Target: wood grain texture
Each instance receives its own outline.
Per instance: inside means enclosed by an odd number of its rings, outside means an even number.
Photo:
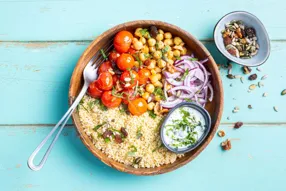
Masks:
[[[110,158],[94,146],[91,139],[87,136],[83,127],[80,121],[79,114],[75,111],[72,116],[73,120],[83,142],[90,151],[97,157],[106,164],[118,170],[129,173],[139,175],[154,175],[166,173],[174,170],[186,164],[199,155],[202,152],[212,139],[220,122],[223,110],[223,91],[222,84],[218,68],[213,58],[203,44],[187,32],[171,24],[159,21],[147,20],[141,20],[137,21],[129,22],[114,27],[105,32],[92,42],[84,52],[80,58],[75,68],[71,78],[69,93],[69,102],[71,106],[81,89],[83,82],[83,72],[84,68],[96,53],[104,46],[109,47],[110,41],[119,31],[126,30],[133,32],[138,28],[148,28],[151,26],[155,26],[160,29],[171,32],[172,35],[176,36],[180,36],[185,44],[187,49],[194,53],[199,60],[208,59],[205,65],[207,69],[212,75],[210,78],[214,89],[214,97],[212,102],[207,104],[206,108],[210,114],[212,120],[210,131],[204,141],[195,149],[185,154],[183,158],[177,159],[174,163],[152,168],[135,168],[129,165],[125,165]]]
[[[18,40],[23,41],[56,40],[60,41],[65,40],[91,40],[109,28],[116,25],[127,21],[144,19],[149,20],[162,20],[176,25],[188,31],[199,39],[208,39],[212,38],[212,31],[215,24],[222,16],[229,12],[236,10],[243,10],[251,12],[260,18],[269,32],[270,39],[285,39],[286,29],[286,23],[282,21],[282,16],[286,15],[285,4],[284,0],[265,0],[261,1],[255,0],[251,1],[247,0],[234,1],[224,0],[217,1],[213,0],[187,1],[189,0],[165,1],[147,1],[143,4],[139,5],[134,5],[134,1],[129,0],[121,1],[112,1],[107,3],[103,1],[85,0],[71,0],[67,1],[59,0],[48,1],[26,0],[0,0],[0,11],[1,15],[0,20],[1,25],[0,32],[0,40]]]
[[[286,159],[286,152],[281,152],[281,148],[286,147],[286,141],[284,137],[286,133],[286,126],[266,126],[262,127],[252,126],[244,126],[237,130],[225,125],[218,128],[226,130],[226,138],[233,138],[232,145],[233,149],[228,152],[223,152],[220,148],[219,144],[225,138],[220,138],[216,136],[206,149],[192,162],[177,170],[160,176],[144,177],[140,177],[122,173],[107,166],[101,162],[88,151],[80,141],[74,128],[65,128],[54,148],[44,168],[38,172],[33,172],[26,166],[26,160],[32,151],[38,144],[50,131],[52,127],[4,127],[0,128],[0,140],[1,160],[0,164],[1,190],[31,190],[44,191],[49,190],[60,191],[64,190],[81,191],[102,190],[108,191],[119,190],[132,191],[135,189],[139,191],[154,190],[162,190],[169,191],[176,190],[179,184],[182,191],[190,188],[202,191],[216,190],[227,191],[231,190],[236,191],[246,190],[253,191],[286,190],[285,179],[286,166],[282,164]]]
[[[0,84],[1,92],[0,97],[2,101],[1,106],[4,112],[1,112],[0,124],[55,124],[65,112],[68,108],[67,99],[69,81],[74,67],[80,56],[89,43],[87,42],[77,42],[75,43],[0,43]],[[231,73],[244,76],[244,83],[242,84],[239,79],[231,80],[226,78],[227,70],[220,69],[225,93],[225,102],[222,123],[232,123],[239,120],[249,123],[286,123],[285,111],[286,97],[280,95],[281,91],[285,88],[285,80],[286,66],[285,62],[281,62],[281,55],[286,55],[286,43],[282,42],[272,42],[272,50],[269,60],[261,67],[262,71],[260,72],[253,70],[257,74],[259,79],[267,73],[268,78],[262,82],[266,85],[261,88],[257,88],[251,93],[247,92],[249,85],[253,83],[247,80],[248,75],[243,75],[240,66],[234,65]],[[226,60],[218,52],[213,42],[204,42],[204,44],[213,56],[217,63],[226,63]],[[238,113],[232,113],[234,106],[239,106],[240,110]],[[261,97],[264,92],[268,93],[268,97]],[[252,111],[247,108],[248,104],[253,106]],[[275,112],[272,107],[277,106],[279,111]],[[252,82],[257,84],[259,80]]]

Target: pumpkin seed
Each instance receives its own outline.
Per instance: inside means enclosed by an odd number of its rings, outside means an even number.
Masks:
[[[249,90],[253,90],[257,87],[255,86],[257,85],[253,84],[249,86]]]
[[[265,75],[261,77],[261,80],[265,80],[268,76],[269,75]]]
[[[281,93],[281,95],[286,95],[286,89],[284,89]]]

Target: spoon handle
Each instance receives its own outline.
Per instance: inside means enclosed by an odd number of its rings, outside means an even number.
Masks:
[[[87,83],[85,83],[81,91],[77,97],[76,99],[68,110],[60,120],[51,131],[42,141],[38,146],[33,152],[30,156],[28,160],[28,165],[31,170],[36,171],[40,170],[44,165],[54,145],[63,129],[71,115],[75,109],[86,92],[89,84]],[[58,128],[60,126],[61,124],[61,126],[58,132],[51,143],[43,157],[38,165],[35,165],[34,163],[34,159],[38,153]]]

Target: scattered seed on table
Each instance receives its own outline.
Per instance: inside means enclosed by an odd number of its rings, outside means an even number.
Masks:
[[[261,80],[265,80],[268,76],[269,75],[265,75],[261,77]]]
[[[223,130],[219,130],[217,134],[219,137],[224,137],[225,136],[225,132]]]
[[[230,120],[230,117],[227,117],[227,120]]]
[[[248,108],[251,109],[253,108],[252,105],[248,105]]]
[[[241,78],[241,76],[239,75],[235,75],[233,76],[237,79]]]
[[[238,129],[239,128],[243,125],[243,122],[237,122],[234,124],[234,128]]]
[[[234,85],[230,84],[230,88],[231,87]]]
[[[232,79],[236,78],[233,76],[235,75],[229,74],[225,76],[227,76],[227,78]]]
[[[264,86],[264,83],[260,82],[258,82],[258,87],[260,88]]]
[[[249,76],[248,79],[252,81],[252,80],[256,80],[257,78],[257,74],[253,74]]]
[[[244,78],[242,76],[240,79],[241,83],[245,83],[243,82]]]
[[[231,142],[228,138],[227,140],[221,143],[221,146],[223,150],[230,150],[231,148]]]
[[[278,112],[278,108],[275,106],[273,107],[274,111]]]
[[[244,74],[249,74],[250,73],[252,69],[247,66],[243,66],[242,69]]]
[[[268,95],[269,94],[265,92],[264,94],[263,92],[263,97],[267,97]]]
[[[253,84],[249,86],[249,90],[253,90],[257,87],[255,86],[257,85]]]
[[[259,67],[257,67],[256,70],[260,72],[263,70]]]
[[[284,95],[286,95],[286,89],[284,89],[281,93],[282,97]]]

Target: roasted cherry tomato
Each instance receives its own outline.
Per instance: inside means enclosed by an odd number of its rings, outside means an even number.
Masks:
[[[112,75],[108,72],[102,72],[101,74],[100,72],[98,79],[96,81],[97,84],[99,89],[104,90],[111,90],[113,86],[113,82]]]
[[[122,99],[118,97],[116,97],[112,95],[112,91],[104,91],[104,93],[102,95],[101,100],[104,105],[109,108],[113,108],[118,107],[121,103]]]
[[[122,54],[121,54],[117,60],[117,65],[119,69],[124,71],[125,70],[131,69],[134,65],[134,60],[133,56],[132,56],[129,54],[124,53]]]
[[[117,52],[122,53],[126,53],[128,50],[130,48],[133,37],[133,36],[130,32],[126,31],[121,31],[117,33],[114,40],[114,46]]]
[[[112,70],[112,65],[110,61],[105,61],[107,62],[103,62],[99,67],[98,72],[99,74],[103,72],[109,72],[110,70],[111,68]]]
[[[150,75],[151,75],[151,72],[146,68],[142,68],[144,69],[140,69],[138,73],[139,77],[139,85],[141,85],[146,84],[148,80]]]
[[[128,110],[129,110],[131,114],[138,116],[146,112],[147,110],[147,102],[142,98],[138,98],[134,100],[133,100],[128,103]]]
[[[122,95],[123,97],[122,101],[124,104],[128,104],[130,100],[131,101],[135,99],[140,97],[139,96],[137,93],[137,95],[133,94],[135,93],[133,89],[127,89],[123,90]]]
[[[138,83],[139,77],[137,73],[133,70],[128,70],[130,71],[125,71],[121,74],[120,79],[121,83],[123,84],[123,88],[128,89],[132,88]]]
[[[116,63],[117,60],[120,55],[120,54],[114,51],[110,53],[109,56],[109,61]]]
[[[114,86],[119,79],[117,75],[113,75],[112,77],[113,83]]]
[[[129,48],[128,53],[132,55],[136,53],[136,50],[132,48]]]
[[[89,85],[88,92],[89,95],[94,98],[100,98],[103,92],[103,91],[99,89],[97,84],[95,80],[94,82],[93,82]]]

